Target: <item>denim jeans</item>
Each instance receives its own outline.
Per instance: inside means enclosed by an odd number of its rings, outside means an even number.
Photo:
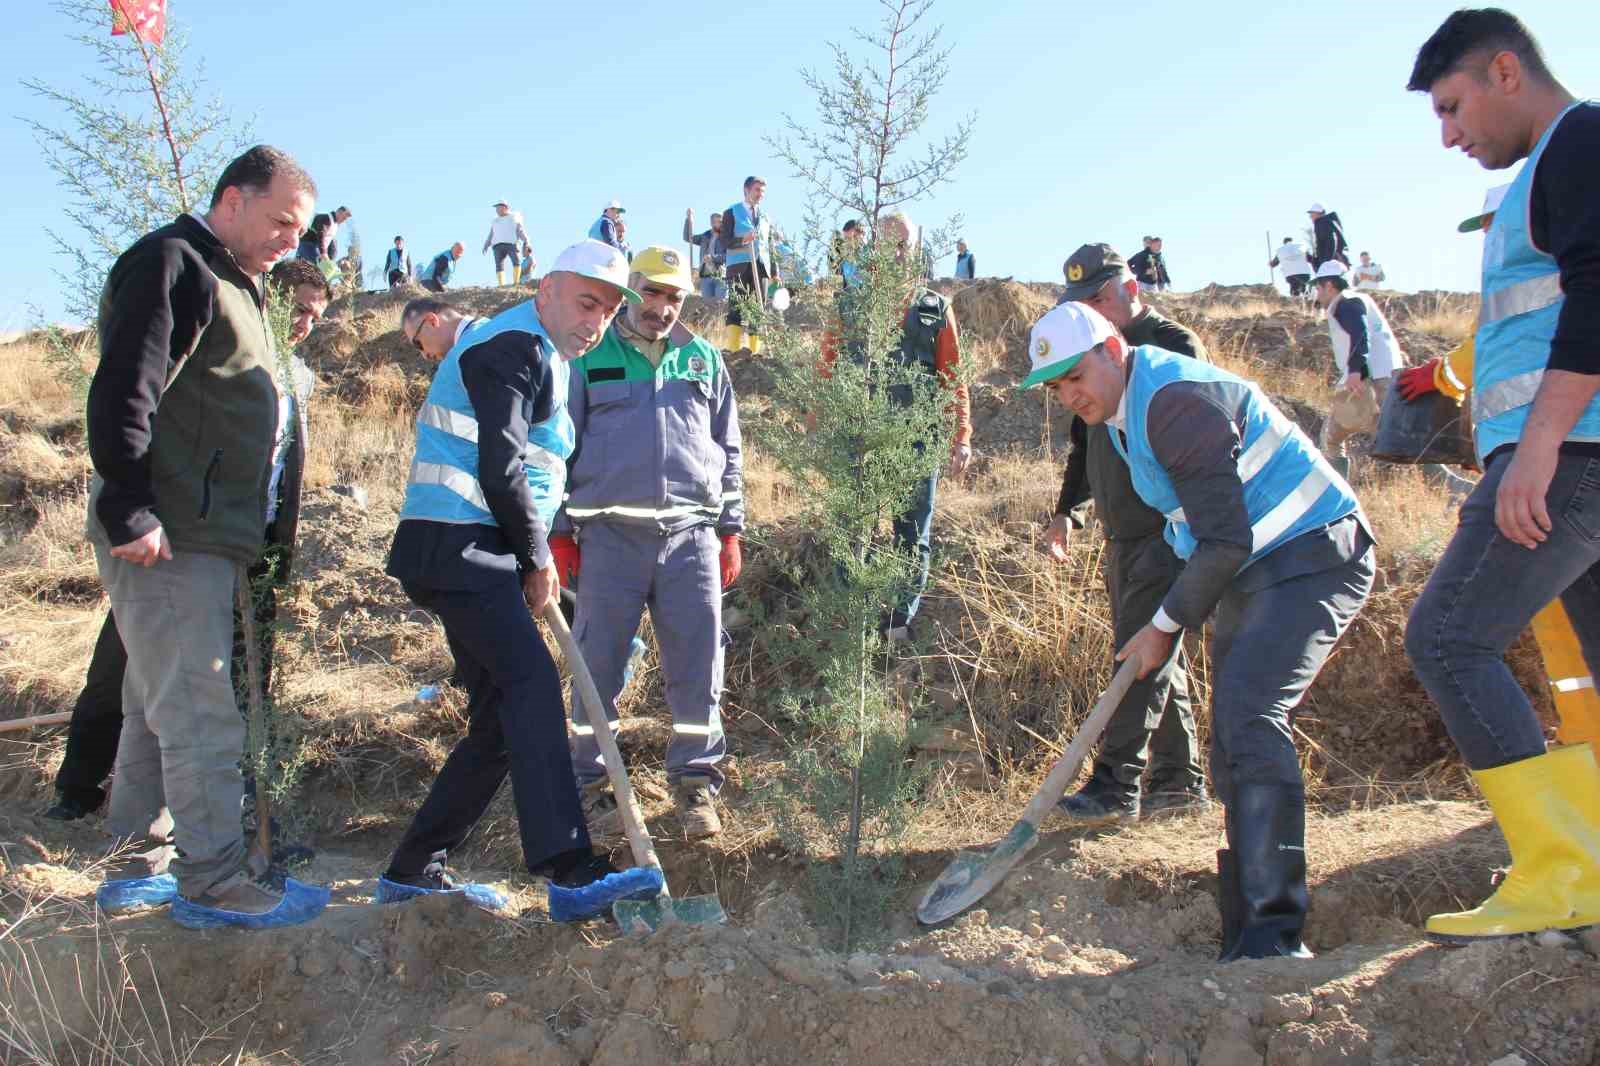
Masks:
[[[699,294],[703,299],[714,300],[726,300],[728,295],[727,283],[724,279],[717,277],[700,277],[699,282]]]
[[[890,627],[909,626],[920,606],[920,601],[927,585],[930,567],[930,543],[938,474],[937,470],[919,484],[916,493],[906,511],[895,517],[892,526],[895,549],[912,555],[913,569],[908,584],[903,590],[898,604],[891,615]]]
[[[1560,596],[1591,670],[1600,659],[1600,585],[1595,564],[1600,563],[1600,459],[1561,454],[1545,500],[1553,527],[1545,541],[1530,551],[1501,536],[1493,516],[1498,488],[1514,453],[1508,450],[1491,460],[1485,474],[1461,508],[1458,529],[1413,608],[1406,634],[1406,648],[1418,677],[1438,706],[1447,729],[1469,767],[1479,771],[1545,753],[1544,733],[1528,699],[1504,662],[1504,654],[1540,609]]]

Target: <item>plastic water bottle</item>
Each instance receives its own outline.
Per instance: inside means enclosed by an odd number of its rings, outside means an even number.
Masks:
[[[432,703],[437,701],[440,696],[440,687],[435,684],[429,684],[421,687],[418,691],[415,698],[416,702],[423,703]]]
[[[629,654],[624,670],[622,683],[624,688],[630,683],[637,669],[642,662],[648,650],[647,645],[636,635],[632,640],[630,645]]]

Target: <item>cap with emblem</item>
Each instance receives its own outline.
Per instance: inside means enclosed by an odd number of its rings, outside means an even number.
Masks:
[[[1068,258],[1064,266],[1064,273],[1067,281],[1065,298],[1070,301],[1081,300],[1093,295],[1109,281],[1119,276],[1126,266],[1125,261],[1108,243],[1084,244]]]
[[[1325,207],[1319,202],[1313,202],[1307,210],[1307,214],[1321,214],[1325,213]]]
[[[641,303],[642,297],[628,286],[630,268],[627,259],[618,249],[597,240],[585,239],[569,247],[560,253],[551,269],[551,273],[566,272],[604,282],[618,288],[629,302]]]
[[[614,209],[621,213],[625,213],[626,209],[619,200],[613,199],[606,205],[606,209]]]
[[[1461,222],[1458,226],[1458,232],[1467,233],[1487,228],[1510,187],[1510,183],[1489,189],[1486,195],[1481,212]]]
[[[644,281],[669,286],[688,292],[695,290],[686,256],[673,249],[663,246],[649,246],[636,253],[631,264],[632,272],[641,276]]]
[[[1072,370],[1086,354],[1117,332],[1103,316],[1084,304],[1070,301],[1059,305],[1042,317],[1034,326],[1030,335],[1029,352],[1032,370],[1018,388],[1028,389],[1052,380]]]

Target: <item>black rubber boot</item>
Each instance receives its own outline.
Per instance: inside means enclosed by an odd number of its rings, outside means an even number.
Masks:
[[[1220,849],[1216,852],[1218,879],[1218,906],[1221,918],[1219,961],[1226,961],[1238,940],[1243,922],[1243,901],[1240,890],[1238,869],[1233,852],[1229,849]]]
[[[1310,959],[1301,937],[1309,905],[1304,844],[1304,791],[1299,785],[1236,782],[1228,820],[1230,843],[1239,886],[1240,926],[1238,938],[1222,955],[1220,961],[1285,956]]]

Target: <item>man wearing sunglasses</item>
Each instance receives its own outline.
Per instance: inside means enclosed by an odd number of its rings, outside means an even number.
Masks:
[[[431,362],[439,363],[465,333],[481,320],[468,316],[438,297],[419,297],[408,302],[402,311],[401,331],[405,341]]]

